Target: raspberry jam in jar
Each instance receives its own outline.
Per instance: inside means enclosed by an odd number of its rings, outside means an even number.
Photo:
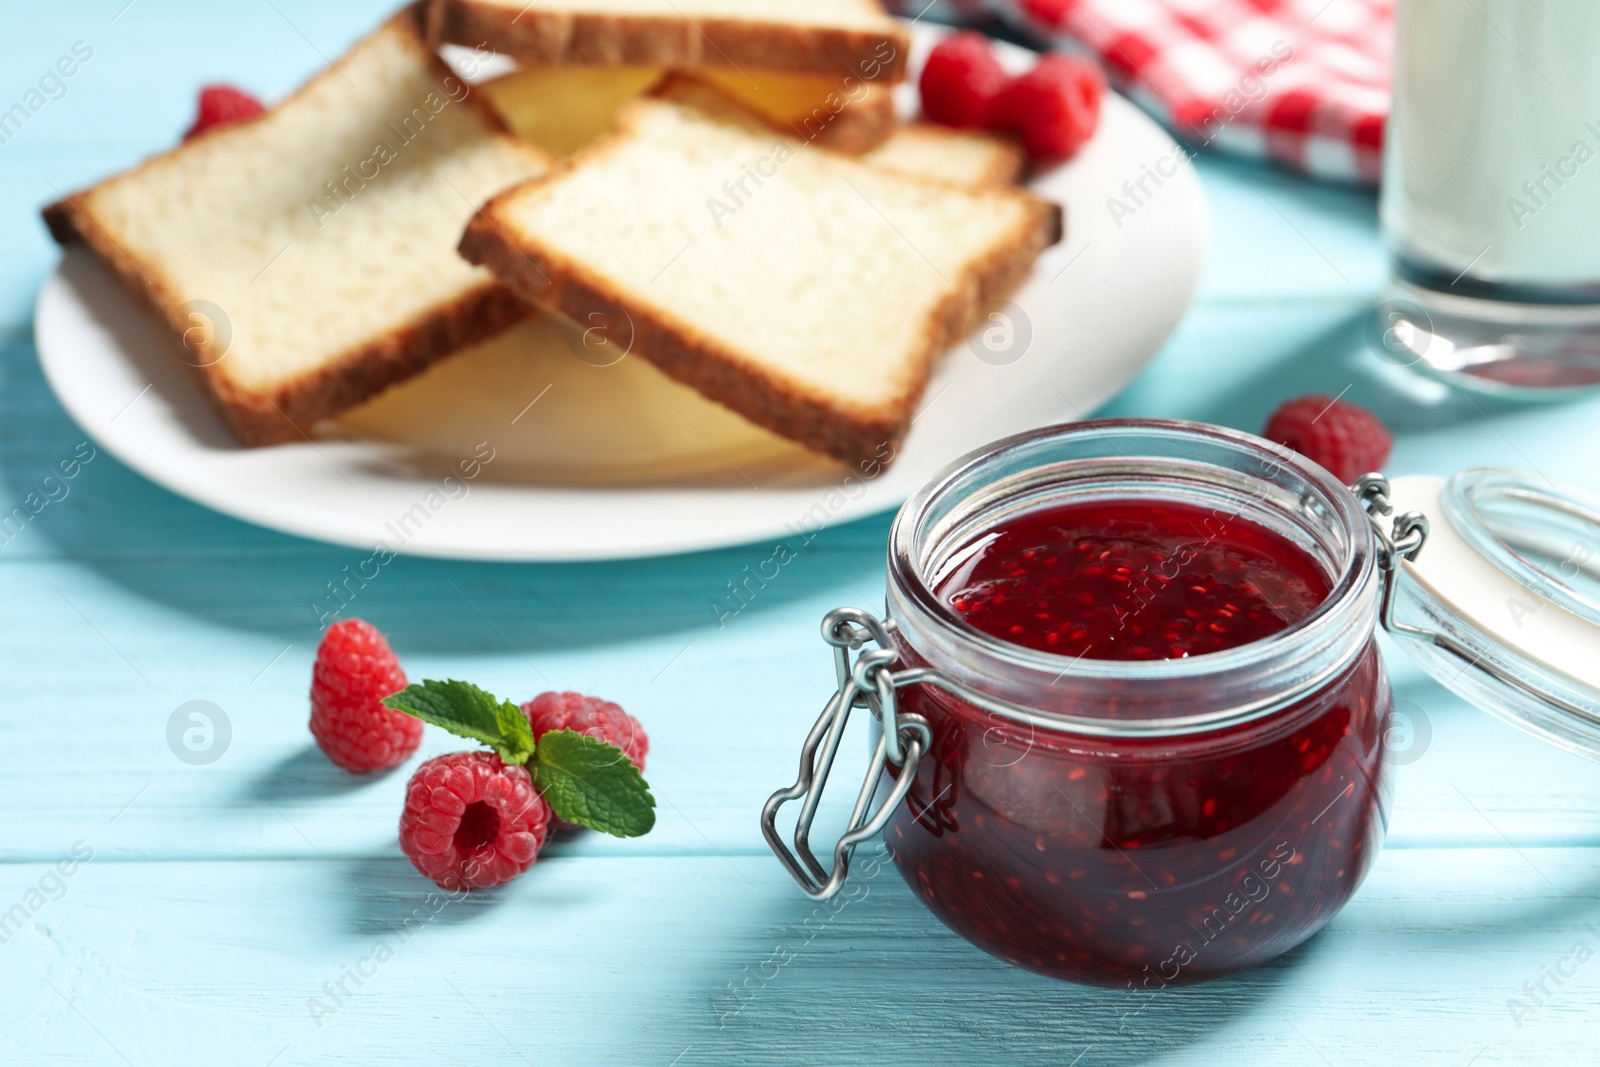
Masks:
[[[939,595],[965,623],[1002,640],[1058,655],[1115,660],[1169,659],[1220,651],[1270,636],[1309,615],[1328,596],[1328,581],[1316,564],[1284,538],[1240,517],[1219,525],[1207,510],[1189,505],[1116,500],[1049,507],[1020,515],[987,532],[954,555],[951,572],[933,581]]]
[[[906,801],[889,824],[890,846],[911,887],[958,933],[1013,963],[1074,980],[1172,982],[1218,974],[1270,959],[1311,935],[1347,900],[1364,874],[1381,828],[1380,735],[1389,703],[1375,652],[1367,648],[1336,679],[1265,720],[1195,738],[1087,738],[1011,724],[935,689],[908,692],[901,706],[929,721],[935,739]],[[1309,618],[1328,598],[1331,577],[1303,547],[1251,519],[1189,504],[1115,498],[1028,510],[989,528],[953,554],[954,571],[933,580],[934,595],[963,623],[1002,641],[1083,661],[1124,662],[1207,657],[1270,639]],[[1111,694],[1107,710],[1138,696],[1131,675],[1125,695]]]
[[[1253,436],[1199,424],[1146,420],[1111,420],[1045,429],[1003,441],[952,466],[905,504],[891,532],[886,620],[842,609],[824,624],[839,661],[840,690],[809,737],[800,781],[771,800],[763,823],[780,857],[814,897],[838,891],[853,845],[881,831],[902,875],[931,911],[963,937],[1003,959],[1055,977],[1150,990],[1225,974],[1270,960],[1313,936],[1349,901],[1382,845],[1388,800],[1382,736],[1392,699],[1374,638],[1382,599],[1378,538],[1359,497],[1320,468]],[[871,708],[878,722],[875,764],[829,875],[805,841],[850,706]],[[807,793],[794,854],[780,848],[775,833],[776,808]]]

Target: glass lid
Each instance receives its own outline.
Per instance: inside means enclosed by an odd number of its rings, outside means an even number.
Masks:
[[[1473,467],[1445,480],[1422,476],[1394,479],[1389,500],[1397,512],[1418,511],[1434,520],[1421,552],[1401,563],[1387,626],[1438,681],[1468,700],[1520,728],[1574,752],[1600,761],[1600,496],[1520,470]]]
[[[1446,518],[1474,549],[1501,570],[1572,613],[1595,623],[1600,620],[1600,500],[1576,486],[1560,486],[1518,471],[1480,468],[1463,471],[1445,483],[1441,498]]]

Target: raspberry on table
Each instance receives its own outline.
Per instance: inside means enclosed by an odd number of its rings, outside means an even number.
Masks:
[[[402,851],[418,871],[446,890],[461,891],[492,887],[514,879],[533,865],[547,835],[551,814],[525,767],[505,765],[493,752],[476,751],[442,756],[423,762],[409,782],[399,826],[399,838]]]
[[[330,626],[319,647],[313,671],[310,729],[319,747],[336,764],[353,773],[362,774],[397,766],[417,750],[423,735],[422,721],[381,705],[381,700],[407,687],[407,677],[382,633],[360,619],[347,619]]]
[[[573,692],[547,692],[522,705],[522,710],[528,715],[536,741],[549,731],[569,730],[611,744],[621,751],[643,773],[649,746],[648,738],[640,723],[615,703]],[[579,829],[577,825],[555,818],[554,825],[559,830]]]
[[[266,108],[256,97],[231,86],[218,84],[203,87],[199,96],[198,113],[194,123],[184,136],[184,140],[188,141],[213,128],[233,124],[263,114]]]
[[[1350,484],[1362,475],[1380,470],[1388,458],[1393,444],[1393,436],[1377,417],[1368,410],[1326,395],[1311,394],[1286,401],[1271,414],[1263,432],[1264,437],[1293,450],[1325,468],[1343,483]]]
[[[923,69],[919,85],[923,110],[927,118],[934,122],[957,127],[984,127],[989,121],[989,114],[994,102],[1011,82],[992,52],[988,39],[977,33],[968,31],[954,34],[941,41],[932,51]]]
[[[621,750],[640,771],[644,770],[649,747],[648,737],[640,723],[615,703],[573,692],[546,692],[521,706],[528,716],[536,741],[546,732],[566,729],[610,744]]]
[[[1032,70],[1013,81],[991,105],[991,123],[994,127],[1019,133],[1029,157],[1044,161],[1061,161],[1073,156],[1093,135],[1099,122],[1104,85],[1100,70],[1090,61],[1071,55],[1055,53],[1043,56]]]

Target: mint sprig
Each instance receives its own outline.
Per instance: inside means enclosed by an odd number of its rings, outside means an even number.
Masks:
[[[536,756],[528,767],[539,789],[558,817],[619,837],[636,837],[647,833],[655,823],[655,802],[641,773],[625,754],[609,743],[568,730],[547,732],[539,741]]]
[[[550,731],[536,744],[528,718],[521,709],[467,682],[427,680],[383,699],[383,705],[491,747],[507,765],[524,765],[557,818],[619,837],[637,837],[651,831],[655,821],[655,801],[643,776],[620,749],[603,741],[568,730]]]
[[[446,681],[424,680],[382,700],[385,706],[442,727],[459,736],[480,742],[492,748],[507,765],[525,764],[534,753],[535,742],[527,716],[514,704],[500,700],[471,683],[452,680]]]

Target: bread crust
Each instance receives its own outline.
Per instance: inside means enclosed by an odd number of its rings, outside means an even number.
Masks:
[[[860,155],[873,149],[889,139],[898,120],[894,115],[894,101],[885,89],[845,107],[823,126],[816,139],[818,146],[845,155]],[[806,126],[802,119],[796,132],[803,138]]]
[[[905,129],[918,135],[950,141],[957,141],[978,139],[990,143],[995,151],[993,160],[988,169],[974,181],[956,183],[970,187],[1004,187],[1015,186],[1020,182],[1027,163],[1027,157],[1021,146],[1014,138],[1007,135],[984,130],[964,129],[959,130],[929,122],[908,123]],[[870,164],[876,161],[864,160]]]
[[[459,349],[485,339],[525,318],[532,310],[498,282],[488,280],[437,305],[425,313],[350,348],[313,371],[272,386],[258,387],[229,375],[224,366],[227,351],[217,352],[210,338],[199,336],[182,297],[167,281],[159,265],[145,260],[104,231],[95,221],[91,200],[98,185],[44,208],[43,217],[54,239],[62,245],[80,241],[112,270],[125,289],[162,319],[186,364],[197,371],[207,397],[242,444],[254,447],[305,439],[318,422],[365,401]],[[405,9],[375,33],[399,29],[442,78],[452,73],[424,42],[416,9]],[[550,163],[548,155],[511,135],[494,106],[472,92],[463,99],[506,142],[541,163]],[[185,150],[181,144],[108,181],[132,174]],[[341,76],[331,68],[316,75],[283,103],[290,103],[321,79]],[[254,123],[255,119],[217,131],[221,136]]]
[[[972,263],[951,285],[924,325],[922,339],[912,357],[908,386],[898,399],[872,412],[807,394],[788,382],[752,369],[740,353],[663,310],[628,298],[593,272],[553,250],[513,238],[514,226],[501,215],[511,201],[600,155],[626,135],[626,112],[616,133],[543,176],[496,196],[473,217],[461,241],[460,252],[470,262],[487,267],[525,300],[578,322],[631,323],[630,353],[646,359],[668,375],[766,429],[851,465],[888,464],[907,432],[938,356],[968,333],[969,320],[979,308],[1010,293],[1029,275],[1039,254],[1064,235],[1061,207],[1019,191],[994,190],[994,195],[1013,196],[1028,206],[1016,228],[987,256]]]
[[[348,350],[337,360],[285,387],[263,391],[226,379],[215,389],[219,408],[240,441],[253,447],[304,439],[318,422],[357,405],[465,347],[487,339],[529,316],[531,309],[503,285],[487,282],[367,343]]]
[[[431,0],[425,13],[429,41],[474,46],[484,43],[521,61],[551,64],[637,64],[679,68],[748,66],[755,69],[812,73],[856,74],[891,84],[906,78],[910,38],[903,26],[886,24],[882,31],[821,26],[785,26],[748,19],[713,17],[692,20],[686,17],[522,10],[481,0]]]
[[[813,135],[816,124],[812,118],[804,118],[790,122],[788,131],[803,140],[810,140],[820,147],[851,156],[858,156],[882,145],[892,134],[898,124],[891,93],[887,87],[879,87],[869,92],[860,100],[848,101],[836,112],[832,112],[825,101],[812,111],[813,116],[828,116]]]
[[[996,134],[987,134],[1001,144],[994,164],[981,180],[987,184],[1002,186],[1015,186],[1021,182],[1028,163],[1028,158],[1021,145],[1012,138]]]

